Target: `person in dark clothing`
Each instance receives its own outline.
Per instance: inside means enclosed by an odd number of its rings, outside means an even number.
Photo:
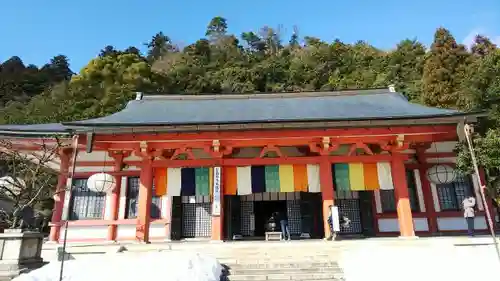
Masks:
[[[291,239],[288,222],[286,215],[282,213],[277,212],[276,214],[278,219],[280,223],[281,230],[283,239],[288,241],[292,240]]]

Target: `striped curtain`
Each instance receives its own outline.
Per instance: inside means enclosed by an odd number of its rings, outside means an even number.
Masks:
[[[371,191],[380,189],[385,190],[390,190],[394,189],[390,164],[385,162],[381,163],[365,163],[334,164],[334,173],[336,188],[337,191],[360,191],[371,190]]]
[[[294,174],[293,165],[280,165],[279,168],[279,191],[282,192],[294,192]]]
[[[308,192],[317,193],[321,192],[320,182],[319,165],[297,165],[246,166],[242,167],[224,167],[223,174],[223,194],[228,195],[246,195],[254,193],[271,192]],[[156,196],[166,195],[171,196],[211,196],[213,185],[213,168],[201,167],[199,168],[161,168],[155,169],[155,178]],[[358,163],[342,163],[333,165],[334,179],[337,192],[338,191],[389,190],[394,189],[392,181],[391,167],[389,163],[382,162],[370,164]]]
[[[308,178],[307,165],[302,165],[298,164],[300,165],[293,165],[293,177],[294,191],[299,192],[307,192],[308,190]]]
[[[272,192],[321,192],[319,180],[319,165],[272,165],[270,166],[259,166],[227,167],[224,168],[224,194],[229,195],[246,195],[255,193]]]
[[[207,196],[210,194],[209,185],[209,168],[203,167],[201,168],[195,168],[195,195],[200,196]]]
[[[166,194],[167,194],[167,169],[165,168],[156,168],[155,171],[154,179],[155,193],[156,196],[162,196]]]
[[[280,190],[279,166],[275,165],[271,166],[265,166],[265,174],[266,192],[279,192]]]

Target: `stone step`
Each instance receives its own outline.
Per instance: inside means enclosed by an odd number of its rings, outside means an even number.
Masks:
[[[218,255],[210,253],[205,253],[205,255],[213,257],[221,260],[228,259],[251,260],[259,260],[280,259],[284,259],[315,260],[321,260],[325,259],[330,260],[340,259],[342,255],[341,254],[329,255],[300,255],[294,254],[296,255],[236,255],[238,254],[232,255]]]
[[[280,268],[276,268],[272,269],[268,268],[260,269],[237,269],[231,268],[229,271],[228,276],[249,275],[262,275],[283,274],[292,275],[305,273],[313,274],[318,273],[322,273],[341,274],[343,273],[342,269],[333,267],[320,267],[314,268],[311,267],[307,268],[285,268],[287,269]]]
[[[309,277],[310,278],[302,279],[285,279],[285,280],[304,281],[346,281],[345,277],[331,278],[326,278],[316,279],[318,278],[312,279]],[[249,279],[240,279],[232,278],[228,278],[225,280],[220,279],[223,281],[246,281]],[[251,279],[254,280],[256,279]]]
[[[343,252],[339,252],[321,253],[317,252],[313,253],[293,252],[289,253],[250,253],[252,254],[244,253],[220,253],[214,252],[207,251],[203,252],[193,252],[195,253],[199,253],[221,258],[232,257],[246,257],[255,258],[264,257],[262,258],[269,257],[285,257],[289,258],[300,257],[337,257],[341,256]]]
[[[342,280],[344,277],[342,273],[331,273],[327,272],[323,273],[293,273],[289,274],[285,273],[273,274],[237,275],[229,275],[227,279],[231,281],[264,280],[323,280]]]
[[[300,257],[286,258],[274,258],[268,257],[270,258],[251,259],[253,258],[240,258],[224,259],[218,258],[219,262],[223,264],[279,264],[302,263],[321,262],[319,263],[326,262],[330,262],[338,260],[338,257],[314,257],[312,258],[308,257],[304,258]]]
[[[156,248],[152,248],[146,247],[142,248],[136,247],[125,247],[125,250],[129,252],[137,252],[168,251],[184,251],[204,253],[210,253],[218,255],[290,255],[300,253],[301,255],[334,254],[345,250],[341,248],[321,249],[307,249],[303,248],[285,249],[275,249],[271,248],[263,249],[213,249],[209,248],[203,249],[178,249]],[[91,254],[106,253],[116,251],[121,247],[108,247],[104,248],[67,248],[65,252],[77,254],[83,254],[87,253]],[[56,248],[51,250],[44,250],[44,252],[51,252],[49,251],[57,252]]]
[[[345,277],[331,278],[317,278],[311,279],[311,277],[308,277],[304,279],[285,279],[285,280],[304,281],[344,281],[346,280]],[[235,277],[229,278],[229,277],[224,280],[222,278],[221,281],[246,281],[249,279],[237,279],[237,277]],[[257,280],[255,279],[250,279],[253,280]],[[262,279],[257,279],[260,280]],[[281,280],[283,280],[282,278]]]
[[[317,251],[327,251],[331,249],[341,249],[346,247],[349,245],[340,244],[333,242],[325,242],[303,243],[296,241],[298,242],[274,243],[253,243],[240,245],[236,243],[209,243],[201,244],[197,243],[193,244],[185,243],[167,243],[137,244],[132,243],[124,244],[113,244],[91,245],[67,245],[66,250],[69,252],[107,252],[117,247],[124,246],[127,250],[132,251],[171,250],[180,250],[201,251],[212,250],[224,252],[230,252],[234,251],[243,252],[256,252],[267,251],[271,252],[276,250],[281,251],[297,251],[297,250],[314,252]],[[45,244],[43,250],[57,250],[57,248],[62,247],[62,244]]]
[[[276,269],[287,270],[315,268],[328,268],[337,269],[341,270],[341,269],[337,262],[330,261],[324,262],[300,262],[302,263],[292,261],[288,261],[284,263],[260,263],[246,264],[242,263],[238,264],[228,264],[222,263],[230,270],[263,269]]]

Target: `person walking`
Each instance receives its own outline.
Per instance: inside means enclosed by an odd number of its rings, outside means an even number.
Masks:
[[[333,217],[332,206],[331,204],[328,208],[329,210],[328,223],[330,231],[330,235],[327,239],[328,241],[333,240],[335,240],[337,238],[337,234],[333,226]],[[349,228],[350,226],[350,219],[344,215],[344,214],[339,211],[339,218],[338,216],[339,224],[340,225],[345,228]]]
[[[290,241],[291,239],[288,222],[286,215],[287,214],[284,214],[279,212],[278,211],[277,216],[279,220],[282,234],[283,240]]]
[[[468,234],[471,238],[472,237],[474,236],[474,226],[475,212],[474,208],[476,204],[476,200],[475,199],[472,195],[468,194],[462,203],[464,212],[464,217],[466,221],[467,224]]]

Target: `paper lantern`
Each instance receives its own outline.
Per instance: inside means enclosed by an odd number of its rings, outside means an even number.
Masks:
[[[427,177],[429,181],[435,184],[448,184],[454,182],[456,178],[456,174],[455,170],[451,167],[447,165],[440,164],[432,167],[427,170]]]
[[[89,177],[89,178],[87,182],[87,188],[92,191],[97,192],[104,192],[106,193],[111,191],[115,188],[116,184],[115,177],[109,174],[103,173],[98,173]]]
[[[9,190],[16,195],[20,195],[19,194],[21,191],[21,189],[26,187],[26,185],[25,181],[19,178],[17,178],[17,181],[13,178],[9,176],[5,176],[1,178],[0,179],[0,186],[4,187]]]

